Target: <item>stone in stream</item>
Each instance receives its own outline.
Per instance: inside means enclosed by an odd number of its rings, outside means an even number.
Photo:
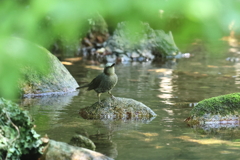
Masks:
[[[19,67],[20,73],[22,78],[19,78],[19,89],[23,97],[39,96],[43,95],[58,94],[63,94],[69,92],[75,91],[78,86],[79,85],[62,63],[52,54],[46,49],[42,47],[27,41],[23,39],[17,38],[13,38],[11,43],[14,43],[15,45],[19,44],[23,44],[28,47],[32,48],[32,50],[31,55],[29,52],[23,53],[19,53],[30,59],[35,59],[35,57],[43,57],[44,61],[40,67],[48,71],[39,70],[31,63],[27,63]]]
[[[150,119],[157,116],[151,109],[142,103],[132,99],[127,98],[115,97],[113,98],[109,97],[101,101],[101,105],[97,102],[88,107],[84,108],[80,110],[80,114],[83,118],[88,119],[136,119],[134,120],[141,119]]]
[[[129,57],[133,61],[146,61],[160,58],[172,57],[176,56],[179,52],[179,50],[175,43],[171,32],[166,33],[162,30],[156,30],[152,29],[148,23],[139,22],[138,26],[139,30],[135,31],[131,30],[131,24],[128,22],[122,22],[118,23],[117,27],[113,34],[106,42],[104,48],[108,49],[108,53],[111,53],[117,55],[117,57],[123,61],[129,61]]]
[[[90,19],[89,20],[89,25],[90,27],[88,33],[82,41],[82,54],[88,58],[102,61],[113,62],[120,61],[124,62],[135,61],[140,61],[140,62],[152,60],[157,59],[167,58],[184,57],[185,54],[179,54],[180,52],[174,41],[171,31],[168,33],[166,33],[162,30],[156,30],[152,29],[148,23],[139,22],[135,27],[134,31],[130,22],[119,22],[113,34],[110,37],[106,21],[104,19],[101,15],[97,14]]]
[[[96,13],[95,15],[94,13],[90,19],[88,19],[89,25],[89,29],[86,35],[82,40],[81,42],[82,52],[83,55],[88,57],[91,58],[95,57],[96,59],[100,59],[107,54],[104,54],[108,51],[104,49],[96,51],[96,49],[98,49],[104,46],[105,41],[108,39],[109,35],[108,27],[106,22],[102,16],[100,14]]]
[[[88,138],[82,135],[78,134],[77,134],[75,135],[71,138],[71,139],[69,144],[75,146],[81,147],[93,150],[97,149],[96,148],[95,144]]]
[[[189,124],[198,124],[202,125],[203,124],[208,124],[210,127],[213,123],[215,127],[218,123],[220,127],[223,124],[227,125],[228,124],[232,125],[239,124],[240,98],[240,93],[233,93],[231,94],[223,95],[206,99],[201,101],[193,108],[191,112],[191,116],[186,120]]]
[[[55,140],[48,140],[46,145],[44,149],[43,150],[44,153],[40,159],[41,160],[91,160],[113,160],[113,159],[106,156],[98,152],[97,152],[87,149],[79,147],[72,146],[67,144],[68,143],[53,141]]]

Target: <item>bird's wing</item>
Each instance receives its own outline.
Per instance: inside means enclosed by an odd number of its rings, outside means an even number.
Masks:
[[[99,84],[100,86],[101,80],[103,77],[101,75],[103,74],[101,74],[99,75],[91,81],[88,87],[88,90],[90,90],[98,88]]]

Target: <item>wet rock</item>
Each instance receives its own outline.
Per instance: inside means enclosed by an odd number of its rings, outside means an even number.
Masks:
[[[191,54],[189,53],[183,53],[179,52],[177,55],[171,56],[167,56],[168,59],[173,59],[171,58],[177,59],[186,58],[190,58],[191,56]]]
[[[124,54],[124,51],[122,49],[114,48],[113,51],[114,52],[118,54]]]
[[[117,56],[112,54],[113,55],[106,55],[106,57],[105,57],[107,61],[107,62],[112,63],[116,62],[117,58]]]
[[[117,25],[117,27],[112,36],[109,36],[107,25],[104,19],[100,15],[96,15],[94,18],[90,19],[89,24],[90,22],[90,28],[85,38],[83,39],[82,44],[83,47],[82,50],[83,55],[88,55],[88,58],[98,60],[98,56],[104,56],[100,59],[110,62],[117,60],[129,61],[127,58],[121,58],[127,56],[132,61],[140,61],[140,62],[152,60],[155,58],[166,58],[167,56],[174,57],[179,51],[175,43],[171,32],[167,33],[161,30],[154,30],[150,27],[148,23],[139,22],[139,28],[142,28],[137,32],[133,32],[130,28],[131,28],[128,22],[122,22]],[[118,57],[116,58],[110,58],[106,55],[113,55]],[[93,52],[90,51],[94,48],[97,50]]]
[[[95,58],[98,58],[98,55],[106,55],[108,50],[101,48],[105,45],[105,41],[108,39],[109,35],[108,28],[107,24],[101,15],[97,14],[96,13],[93,17],[88,20],[89,22],[89,29],[86,35],[83,39],[81,43],[82,45],[82,49],[83,55],[88,55],[88,58],[94,58],[94,56],[96,56]]]
[[[115,129],[111,128],[112,130],[108,132],[110,133],[104,133],[106,134],[98,132],[97,134],[91,135],[89,136],[94,143],[97,147],[97,150],[101,153],[105,153],[103,154],[107,155],[112,158],[117,158],[118,154],[117,145],[112,139],[113,131]],[[112,126],[114,126],[114,124],[109,124]],[[119,129],[119,126],[118,127]]]
[[[237,57],[227,57],[226,60],[232,62],[239,62],[239,58]]]
[[[48,69],[48,73],[43,73],[32,68],[31,65],[25,64],[27,65],[20,67],[21,73],[23,78],[19,80],[20,88],[19,88],[24,97],[39,96],[43,95],[62,94],[75,91],[78,86],[78,84],[76,81],[62,63],[53,55],[47,50],[44,48],[36,45],[33,47],[36,47],[40,54],[41,53],[44,57],[45,55],[47,63],[43,64],[46,69]],[[33,53],[32,54],[27,56],[35,56],[33,51]],[[34,45],[35,44],[28,44],[30,45]]]
[[[95,144],[88,138],[84,136],[77,134],[79,135],[74,135],[70,141],[70,143],[68,144],[75,146],[86,148],[91,150],[95,150],[96,148]]]
[[[142,29],[137,33],[132,33],[132,32],[128,27],[128,23],[126,22],[122,22],[118,24],[118,25],[112,36],[108,39],[105,47],[106,47],[110,48],[113,52],[114,54],[114,51],[118,53],[124,54],[131,58],[133,62],[134,61],[138,61],[151,60],[157,57],[158,58],[164,58],[168,56],[175,56],[179,51],[173,39],[171,32],[168,34],[161,30],[154,30],[150,27],[148,23],[139,23],[139,24]],[[142,58],[137,58],[140,57]]]
[[[124,63],[125,62],[131,62],[132,60],[130,57],[124,54],[122,54],[118,57],[119,61],[120,61]]]
[[[140,56],[137,52],[133,51],[131,54],[131,58],[134,58],[132,59],[137,58]]]
[[[226,125],[230,124],[230,125],[234,124],[238,124],[239,120],[240,98],[240,93],[234,93],[230,94],[214,97],[201,101],[192,109],[191,113],[191,117],[185,120],[190,124],[198,124],[202,125],[204,124],[213,125],[214,123],[214,126],[218,125],[220,126],[224,124]]]
[[[115,97],[113,98],[110,97],[101,101],[101,105],[97,102],[95,103],[91,106],[81,109],[80,112],[81,116],[86,119],[132,119],[136,120],[141,119],[149,119],[153,117],[157,116],[151,109],[142,103],[132,99],[126,98]]]
[[[88,159],[95,160],[114,160],[100,153],[83,148],[72,146],[67,144],[63,142],[59,142],[52,140],[50,140],[47,145],[44,153],[40,160],[90,160]]]

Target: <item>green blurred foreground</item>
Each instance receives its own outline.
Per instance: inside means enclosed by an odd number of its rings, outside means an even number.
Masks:
[[[229,35],[229,30],[239,34],[239,23],[240,15],[239,13],[240,3],[236,0],[227,1],[223,0],[185,0],[137,1],[120,0],[116,1],[104,0],[98,1],[74,0],[70,1],[56,0],[29,0],[9,1],[5,0],[0,2],[0,14],[2,22],[0,25],[0,89],[0,95],[9,98],[13,98],[17,97],[16,88],[17,81],[20,75],[18,69],[20,64],[30,63],[38,70],[46,70],[40,66],[45,63],[42,57],[31,57],[31,52],[35,52],[28,45],[21,43],[13,43],[9,37],[19,37],[34,43],[46,47],[48,50],[57,40],[61,39],[66,44],[78,43],[88,28],[89,23],[94,14],[98,13],[104,17],[110,28],[110,32],[114,29],[117,23],[123,21],[129,21],[133,24],[131,29],[136,32],[139,27],[135,25],[139,21],[149,22],[150,26],[156,29],[162,29],[167,31],[171,30],[175,39],[176,44],[192,42],[196,38],[208,40],[217,40],[225,36]]]
[[[22,155],[28,154],[35,153],[40,155],[40,145],[43,143],[40,139],[40,135],[36,133],[34,129],[34,125],[28,113],[28,111],[24,111],[20,109],[18,105],[2,98],[0,98],[0,116],[1,114],[0,123],[1,123],[0,128],[0,159],[10,159],[19,160]]]

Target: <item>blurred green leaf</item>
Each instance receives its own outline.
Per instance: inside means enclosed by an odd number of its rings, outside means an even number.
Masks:
[[[166,32],[171,31],[175,40],[176,44],[193,42],[196,38],[208,41],[218,40],[224,36],[228,36],[230,31],[230,24],[235,23],[231,29],[240,34],[239,24],[240,14],[240,4],[238,0],[233,0],[229,1],[223,0],[161,0],[135,1],[123,0],[119,1],[105,0],[94,0],[90,1],[86,0],[73,0],[69,1],[61,0],[29,0],[25,1],[21,0],[15,0],[9,1],[5,0],[0,2],[0,17],[1,21],[0,28],[0,84],[0,95],[7,97],[17,97],[16,83],[21,75],[17,67],[27,63],[37,69],[43,71],[46,63],[41,55],[29,56],[35,51],[33,47],[26,46],[25,44],[11,40],[12,37],[18,37],[47,48],[54,44],[57,40],[61,39],[63,44],[68,45],[73,43],[77,44],[88,28],[88,19],[92,18],[94,14],[98,13],[103,16],[111,28],[115,28],[118,22],[125,21],[131,22],[130,29],[133,32],[140,30],[138,21],[148,22],[153,29],[161,29]]]

